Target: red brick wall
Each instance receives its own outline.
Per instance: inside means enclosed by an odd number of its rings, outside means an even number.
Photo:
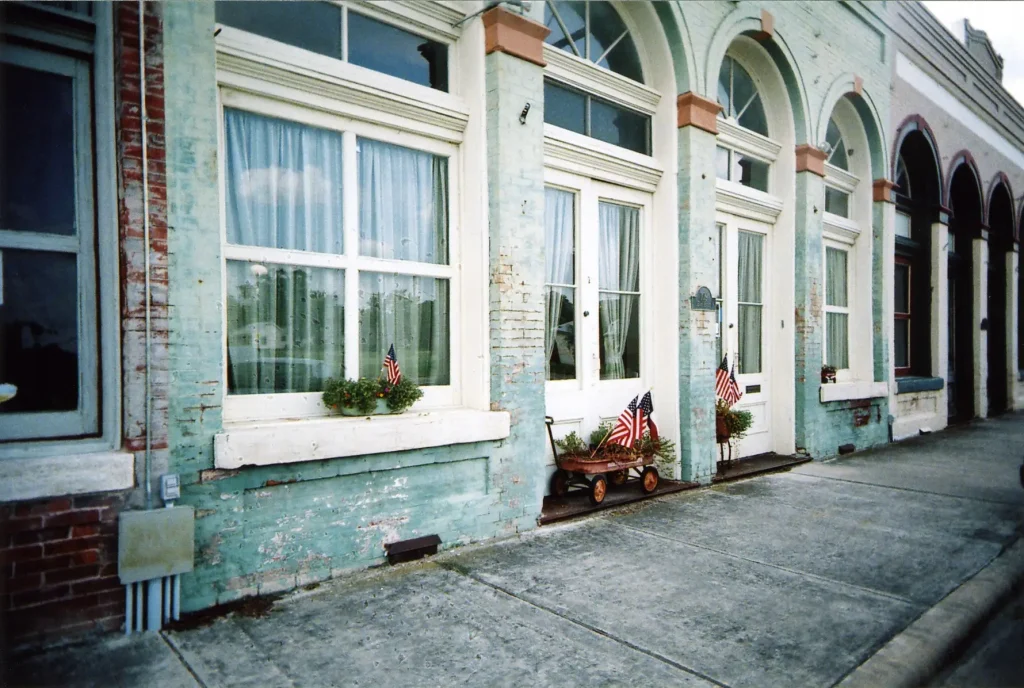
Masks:
[[[0,647],[15,647],[29,643],[39,643],[88,631],[108,631],[120,628],[124,618],[124,592],[117,576],[116,518],[125,501],[122,495],[88,495],[0,505]]]
[[[87,633],[120,629],[124,618],[124,592],[117,576],[117,515],[128,504],[128,493],[64,497],[20,503],[0,504],[0,665],[5,648],[39,644]],[[138,4],[127,2],[114,4],[115,118],[119,231],[122,386],[120,398],[123,449],[135,452],[140,466],[145,443],[145,291],[141,125],[138,28]],[[151,437],[154,452],[167,451],[167,390],[169,380],[167,346],[167,227],[161,6],[156,2],[147,2],[145,19],[147,119],[152,320],[151,379],[153,398]]]

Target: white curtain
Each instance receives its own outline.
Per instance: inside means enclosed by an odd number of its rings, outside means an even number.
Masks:
[[[227,241],[236,244],[339,254],[343,252],[342,185],[342,134],[335,132],[237,110],[225,109],[226,164],[226,197]]]
[[[639,298],[639,269],[640,263],[639,210],[608,203],[599,203],[599,304],[601,333],[603,348],[601,364],[601,379],[621,379],[628,376],[635,377],[639,375],[638,365],[634,365],[628,372],[624,357],[628,347],[636,352],[638,341],[629,341],[632,319],[638,310]]]
[[[574,193],[551,188],[545,188],[545,261],[546,271],[545,280],[548,285],[574,285]],[[574,289],[570,287],[548,286],[546,292],[545,327],[545,342],[547,379],[552,379],[551,361],[556,342],[557,328],[566,320],[574,322],[574,312],[570,316],[564,312],[567,304],[570,312],[573,308]],[[574,366],[575,356],[560,357],[560,363]],[[557,379],[571,379],[576,377],[563,372],[557,375]],[[575,341],[563,343],[570,349],[574,348]]]
[[[838,249],[826,248],[826,306],[845,308],[848,306],[848,252]],[[848,331],[848,317],[847,313],[826,312],[826,363],[840,369],[849,368]]]
[[[360,255],[380,258],[442,264],[448,264],[447,209],[447,159],[428,153],[360,137],[358,145]]]
[[[740,231],[738,235],[738,338],[739,372],[744,374],[757,373],[762,369],[761,356],[762,302],[763,237],[759,234]]]
[[[338,133],[228,108],[225,112],[227,241],[234,244],[331,253],[342,252],[342,136]],[[343,374],[344,275],[341,270],[227,261],[228,381],[230,393],[243,394],[321,391],[325,378]]]
[[[447,159],[427,153],[367,139],[359,138],[359,162],[360,254],[380,258],[442,264],[448,263]],[[360,308],[360,376],[377,377],[389,347],[393,344],[402,374],[420,385],[446,385],[450,383],[449,322],[449,283],[447,279],[369,272],[361,272],[359,282]]]

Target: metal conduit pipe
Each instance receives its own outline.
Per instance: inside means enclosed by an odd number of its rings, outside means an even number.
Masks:
[[[144,464],[146,509],[152,509],[153,502],[151,472],[152,456],[152,439],[151,435],[152,413],[151,368],[151,265],[150,246],[148,150],[147,106],[146,97],[147,84],[146,77],[145,20],[145,0],[138,0],[138,28],[140,95],[140,132],[141,140],[143,207],[144,271],[145,326],[144,337],[144,376],[145,436]]]

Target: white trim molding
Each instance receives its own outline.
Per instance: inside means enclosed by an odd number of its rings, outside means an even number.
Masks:
[[[546,166],[575,174],[581,174],[647,192],[654,192],[663,174],[663,168],[654,158],[549,124],[544,124],[544,153]]]
[[[719,117],[717,121],[718,129],[718,145],[726,147],[759,158],[768,162],[774,162],[778,159],[782,146],[774,140],[742,127],[732,121]]]
[[[754,220],[771,224],[775,223],[783,208],[783,199],[742,185],[738,183],[716,178],[716,209],[723,212]]]
[[[109,451],[84,454],[55,456],[42,458],[10,459],[0,460],[0,502],[23,501],[48,497],[125,490],[135,488],[135,459],[133,453]]]
[[[215,436],[214,445],[215,468],[223,469],[303,462],[420,449],[431,447],[506,439],[510,433],[510,413],[453,408],[427,412],[347,418],[329,418],[287,421],[254,425],[226,425],[223,431]]]
[[[845,382],[824,384],[820,385],[820,402],[828,402],[879,398],[888,396],[888,382],[871,382],[855,381],[853,382]]]
[[[654,115],[661,97],[658,91],[633,80],[606,69],[598,67],[591,62],[575,56],[545,43],[544,48],[544,58],[547,63],[546,74],[557,81],[587,92],[602,98],[648,115]]]
[[[857,223],[847,218],[827,212],[822,212],[823,232],[824,239],[830,239],[846,245],[853,246],[861,233],[861,229]]]
[[[218,83],[236,90],[270,96],[281,100],[456,143],[461,142],[469,119],[469,109],[461,98],[395,77],[307,51],[243,31],[218,24],[217,49]]]

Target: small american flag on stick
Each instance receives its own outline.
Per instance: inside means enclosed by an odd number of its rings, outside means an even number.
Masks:
[[[401,372],[397,360],[393,344],[392,343],[384,360],[383,366],[388,382],[393,385],[398,383],[401,379]]]
[[[642,406],[638,405],[639,396],[635,396],[620,415],[615,426],[607,438],[607,443],[623,446],[632,449],[637,441],[642,437],[647,428],[647,419]],[[645,400],[650,402],[649,398]]]
[[[722,397],[729,406],[731,406],[737,402],[743,394],[739,387],[738,383],[735,376],[735,364],[734,364],[729,374],[725,392]]]
[[[724,355],[719,367],[715,370],[715,393],[717,398],[725,399],[730,379],[727,355]]]

